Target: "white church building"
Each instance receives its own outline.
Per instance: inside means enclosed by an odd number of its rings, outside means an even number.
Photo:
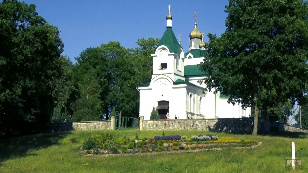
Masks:
[[[172,26],[172,17],[170,13],[170,5],[169,8],[169,12],[166,17],[167,23],[166,29],[154,54],[151,55],[153,59],[153,72],[151,82],[137,87],[140,93],[139,116],[144,116],[144,120],[150,120],[150,117],[153,107],[158,111],[161,119],[166,119],[168,114],[168,119],[203,119],[226,118],[236,118],[249,117],[251,113],[251,108],[242,109],[241,104],[229,104],[227,101],[229,96],[219,93],[209,92],[205,90],[206,84],[200,82],[207,77],[207,73],[201,70],[199,64],[203,62],[205,50],[205,44],[203,40],[203,35],[197,28],[197,24],[195,20],[194,30],[189,34],[190,42],[188,53],[184,53],[183,49],[173,33]]]

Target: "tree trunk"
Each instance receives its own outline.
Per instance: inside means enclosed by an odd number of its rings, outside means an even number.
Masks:
[[[258,113],[259,111],[256,103],[255,107],[254,122],[254,126],[253,130],[252,135],[257,135],[258,127]]]

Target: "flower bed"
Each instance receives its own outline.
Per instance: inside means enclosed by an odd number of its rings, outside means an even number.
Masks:
[[[84,154],[126,154],[159,152],[170,151],[168,152],[184,150],[183,151],[203,150],[208,148],[223,147],[227,146],[236,147],[240,146],[243,147],[248,147],[256,144],[257,142],[254,140],[243,140],[231,138],[218,138],[218,136],[209,134],[205,135],[195,135],[190,138],[188,138],[185,136],[176,135],[172,136],[156,136],[152,138],[148,139],[147,138],[141,139],[137,139],[131,140],[125,136],[121,138],[115,138],[110,134],[104,133],[100,135],[92,136],[85,141],[83,146]]]

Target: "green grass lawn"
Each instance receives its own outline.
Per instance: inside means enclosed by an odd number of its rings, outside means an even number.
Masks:
[[[248,149],[240,150],[232,148],[225,148],[221,151],[205,151],[194,153],[183,153],[135,156],[111,156],[107,157],[103,155],[99,156],[84,156],[80,150],[84,140],[93,134],[99,134],[99,131],[73,131],[75,132],[47,135],[35,135],[11,138],[9,139],[0,139],[0,173],[11,172],[89,172],[184,172],[217,172],[221,173],[228,172],[297,172],[308,172],[308,135],[299,133],[293,134],[290,133],[279,136],[262,136],[240,135],[199,131],[165,131],[166,135],[185,135],[189,137],[200,134],[215,134],[221,137],[228,136],[240,139],[255,139],[262,142],[262,146],[254,149]],[[114,136],[122,137],[125,135],[132,139],[138,134],[139,138],[158,136],[162,136],[162,131],[150,131],[140,132],[136,130],[121,130],[112,132]],[[284,166],[284,159],[291,159],[291,143],[293,140],[296,145],[296,158],[302,160],[302,169],[291,171],[286,170]]]

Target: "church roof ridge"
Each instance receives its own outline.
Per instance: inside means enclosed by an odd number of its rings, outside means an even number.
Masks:
[[[181,47],[181,46],[178,42],[171,27],[167,27],[162,37],[158,46],[162,46],[161,45],[167,46],[171,54],[172,53],[178,53],[178,52]]]
[[[189,77],[198,76],[206,76],[208,75],[207,72],[201,70],[200,65],[188,65],[184,66],[184,76],[188,77],[191,76]]]

